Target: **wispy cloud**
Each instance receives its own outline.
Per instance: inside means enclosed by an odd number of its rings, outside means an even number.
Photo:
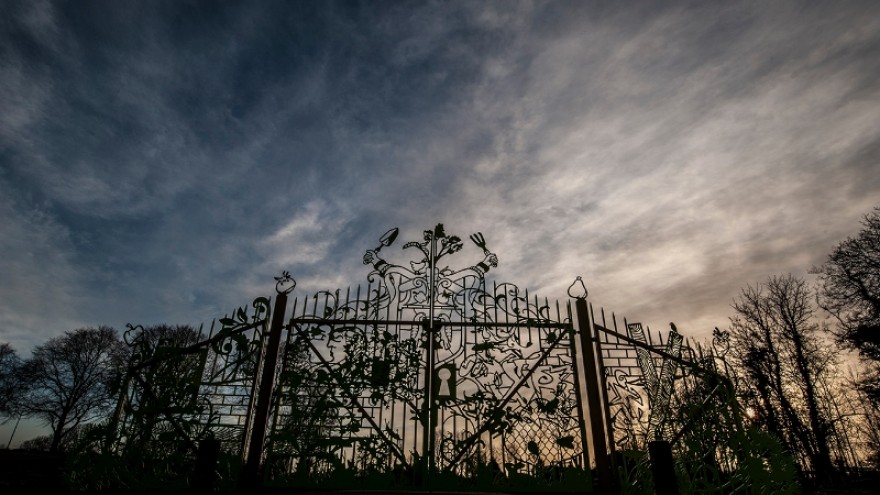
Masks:
[[[12,185],[0,176],[0,218],[3,226],[0,238],[0,271],[3,281],[0,285],[0,333],[2,340],[11,343],[18,352],[27,355],[35,343],[40,343],[67,329],[67,325],[76,325],[83,322],[79,307],[87,297],[76,290],[82,285],[81,269],[77,267],[72,255],[73,248],[70,231],[41,206],[22,204]]]
[[[279,270],[292,269],[304,292],[358,283],[368,272],[359,259],[389,227],[400,227],[403,239],[441,222],[461,236],[481,230],[502,263],[490,274],[559,298],[575,275],[584,275],[596,302],[659,328],[670,321],[694,335],[726,324],[730,301],[743,285],[777,272],[803,273],[857,226],[859,218],[877,202],[878,128],[879,17],[873,4],[742,3],[592,4],[510,2],[395,4],[367,8],[326,2],[297,8],[226,3],[194,16],[177,4],[146,4],[136,9],[110,4],[17,3],[0,39],[0,157],[4,171],[2,217],[9,301],[0,338],[34,343],[81,320],[112,324],[207,320],[270,290]],[[46,296],[62,309],[51,330],[28,301],[49,269],[26,256],[41,249],[53,262],[52,277],[61,279]]]

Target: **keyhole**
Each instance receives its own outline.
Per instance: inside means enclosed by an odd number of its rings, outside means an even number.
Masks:
[[[438,392],[438,396],[446,397],[451,395],[449,380],[451,378],[452,372],[447,368],[440,368],[437,373],[438,378],[441,382]]]

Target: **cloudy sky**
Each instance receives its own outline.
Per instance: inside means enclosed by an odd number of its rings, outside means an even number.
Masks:
[[[778,273],[804,276],[880,202],[880,13],[879,2],[575,2],[571,1],[313,2],[45,2],[4,0],[0,34],[0,341],[9,342],[23,355],[50,337],[82,326],[206,322],[273,290],[275,276],[288,269],[299,282],[297,294],[358,284],[368,273],[360,258],[388,228],[399,227],[402,235],[388,256],[403,256],[399,246],[439,222],[463,238],[480,230],[501,262],[490,276],[559,299],[576,275],[585,277],[593,303],[661,330],[672,320],[685,335],[699,337],[728,324],[731,301],[745,285]],[[482,257],[471,244],[458,258],[467,266]]]

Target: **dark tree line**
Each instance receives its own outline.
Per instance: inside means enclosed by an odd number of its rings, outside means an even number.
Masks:
[[[115,329],[103,326],[82,328],[67,332],[35,347],[30,358],[22,359],[8,343],[0,344],[0,418],[10,419],[22,417],[31,417],[42,421],[50,429],[50,436],[32,441],[27,445],[43,447],[50,451],[62,450],[81,433],[84,427],[109,418],[116,404],[129,362],[131,348],[124,343]],[[139,336],[141,346],[153,349],[165,346],[182,347],[195,343],[201,338],[198,332],[189,326],[157,325],[144,330]],[[164,370],[172,375],[181,370]]]
[[[48,447],[50,451],[60,450],[65,440],[76,433],[82,426],[105,417],[114,399],[114,386],[124,369],[128,348],[123,344],[115,330],[109,327],[78,329],[50,339],[46,343],[36,346],[28,359],[21,360],[8,344],[3,344],[0,371],[0,387],[2,391],[2,413],[6,416],[25,416],[37,418],[46,424],[51,430],[51,440]]]
[[[880,207],[877,207],[862,220],[862,229],[854,236],[847,238],[834,249],[824,264],[816,270],[820,276],[818,299],[819,306],[832,315],[836,322],[832,332],[837,342],[844,348],[857,352],[863,368],[858,377],[853,381],[864,418],[861,427],[863,441],[871,451],[873,464],[880,467]]]
[[[7,417],[12,416],[15,412],[15,407],[16,399],[21,393],[22,384],[17,378],[16,374],[21,365],[21,361],[15,350],[7,342],[0,344],[0,417]]]
[[[875,401],[880,401],[880,206],[864,218],[863,228],[857,235],[842,241],[829,256],[825,264],[818,270],[820,277],[819,305],[833,316],[837,322],[834,334],[840,344],[858,352],[869,372],[859,383],[860,388]]]
[[[811,294],[805,281],[788,275],[770,277],[765,283],[747,287],[733,304],[736,315],[731,318],[731,334],[733,357],[740,376],[741,391],[753,413],[754,420],[783,442],[791,452],[802,458],[802,465],[814,471],[819,479],[832,480],[835,470],[831,452],[831,437],[834,433],[832,399],[823,385],[836,365],[834,350],[823,341],[820,328],[815,318]]]
[[[753,422],[780,440],[797,459],[803,472],[812,472],[818,481],[828,483],[840,476],[842,467],[853,464],[854,458],[868,456],[876,466],[880,463],[880,434],[876,431],[880,421],[880,257],[880,207],[864,218],[862,231],[835,246],[823,265],[811,271],[819,275],[818,288],[810,288],[805,280],[788,275],[769,277],[766,281],[746,287],[734,301],[730,327],[734,370],[737,375],[740,393],[751,414]],[[839,369],[841,348],[858,351],[863,368],[859,378],[848,384]],[[871,452],[855,452],[851,436],[868,438],[863,442]],[[827,327],[821,324],[822,309],[832,316],[834,325]]]

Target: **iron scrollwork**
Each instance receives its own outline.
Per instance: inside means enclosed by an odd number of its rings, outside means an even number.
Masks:
[[[249,411],[255,374],[262,350],[262,341],[270,314],[269,299],[260,297],[251,302],[251,310],[241,306],[219,321],[219,329],[205,336],[201,330],[186,326],[172,327],[162,326],[146,328],[140,325],[129,325],[123,337],[131,350],[127,384],[119,413],[127,449],[134,448],[144,449],[148,442],[168,442],[172,437],[194,449],[198,439],[210,436],[235,445],[241,441]]]
[[[573,331],[570,316],[511,284],[494,284],[488,290],[485,275],[498,265],[498,257],[490,251],[482,232],[468,236],[483,255],[475,264],[453,270],[445,261],[465,248],[461,236],[448,234],[441,223],[434,228],[423,232],[422,240],[403,243],[403,251],[417,253],[407,266],[390,262],[384,250],[394,243],[400,231],[392,228],[380,238],[378,247],[365,251],[363,263],[372,266],[366,291],[324,291],[308,299],[291,321],[282,376],[281,414],[277,423],[275,452],[287,452],[297,472],[307,471],[313,476],[356,460],[368,467],[403,465],[411,469],[430,456],[437,470],[461,474],[473,469],[474,462],[501,461],[509,474],[542,469],[549,465],[581,465],[582,446],[578,435],[577,404],[573,375],[574,367],[569,341]],[[308,439],[305,425],[310,422],[311,432],[320,431],[324,439]]]

